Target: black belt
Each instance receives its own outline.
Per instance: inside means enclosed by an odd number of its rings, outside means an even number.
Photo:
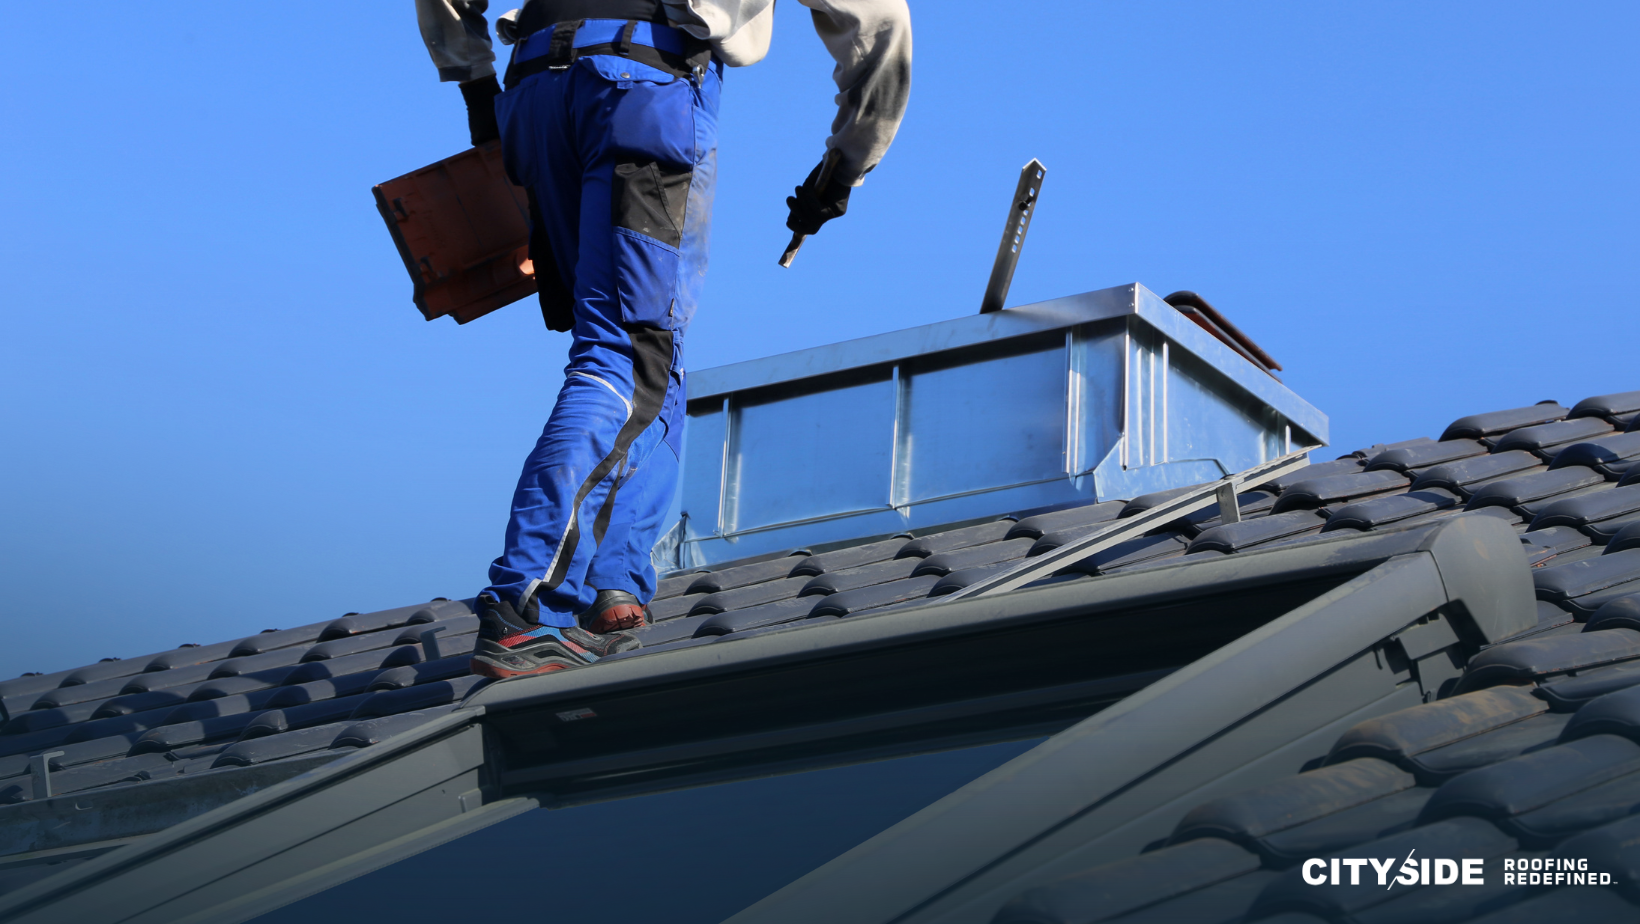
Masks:
[[[520,11],[517,23],[517,31],[520,39],[543,29],[550,28],[558,23],[589,19],[604,19],[645,21],[666,25],[668,21],[661,0],[529,0]]]
[[[688,77],[698,85],[707,67],[714,64],[710,44],[672,27],[645,22],[641,31],[639,21],[627,20],[623,25],[606,19],[561,22],[554,24],[549,33],[539,33],[521,39],[515,44],[512,58],[504,75],[504,84],[509,90],[528,77],[547,70],[568,68],[579,57],[589,55],[613,55],[639,62],[679,77]],[[592,26],[597,33],[590,42],[577,34],[585,26]],[[611,41],[598,41],[606,34],[611,34]]]

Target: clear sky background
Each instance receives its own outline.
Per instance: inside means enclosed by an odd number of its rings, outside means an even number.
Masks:
[[[768,61],[726,78],[711,277],[688,344],[693,369],[963,316],[976,311],[1018,167],[1036,156],[1050,169],[1010,304],[1138,281],[1157,292],[1200,291],[1287,367],[1286,383],[1331,416],[1336,451],[1438,432],[1461,414],[1638,388],[1636,112],[1638,6],[1618,3],[989,3],[913,0],[916,52],[911,108],[889,157],[788,271],[774,265],[786,238],[783,199],[819,158],[833,109],[829,61],[798,4],[786,0]],[[0,677],[61,668],[478,590],[498,548],[513,481],[560,384],[567,335],[547,333],[530,301],[462,326],[419,319],[405,272],[371,201],[370,186],[464,148],[465,122],[457,89],[437,82],[407,2],[166,6],[96,3],[53,12],[34,41],[13,43],[0,111],[0,319]]]

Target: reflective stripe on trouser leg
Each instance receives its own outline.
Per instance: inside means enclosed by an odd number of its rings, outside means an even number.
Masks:
[[[543,435],[524,465],[508,526],[506,550],[491,567],[491,589],[526,606],[531,596],[540,596],[543,624],[571,626],[568,616],[586,602],[583,576],[592,558],[594,542],[583,542],[625,471],[634,466],[641,470],[668,428],[658,415],[666,401],[672,355],[672,332],[640,328],[630,332],[634,391],[628,414],[624,400],[592,376],[569,375]]]

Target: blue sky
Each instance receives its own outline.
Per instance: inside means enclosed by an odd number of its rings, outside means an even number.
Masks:
[[[798,4],[781,3],[770,59],[725,81],[712,273],[688,346],[693,369],[956,317],[976,310],[1018,166],[1038,156],[1050,170],[1010,304],[1128,283],[1201,292],[1287,367],[1286,383],[1331,416],[1337,450],[1438,432],[1463,413],[1638,388],[1636,286],[1637,6],[1613,3],[1144,4],[912,2],[917,52],[910,112],[887,160],[788,272],[774,266],[785,239],[783,198],[819,157],[832,111],[829,62]],[[512,483],[558,389],[566,342],[525,302],[465,326],[421,321],[368,189],[465,146],[465,122],[455,87],[437,83],[406,2],[153,9],[112,3],[42,23],[56,39],[14,43],[0,142],[3,297],[0,304],[0,617],[8,626],[0,677],[60,668],[477,590],[498,547]]]

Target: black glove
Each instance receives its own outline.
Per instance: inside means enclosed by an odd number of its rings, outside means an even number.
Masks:
[[[494,103],[495,97],[501,93],[501,87],[494,74],[458,84],[466,105],[471,141],[474,147],[500,138]]]
[[[796,188],[794,196],[787,197],[786,202],[790,210],[786,225],[793,232],[808,235],[816,233],[825,222],[845,214],[852,187],[831,177],[823,189],[816,191],[813,186],[826,162],[822,161],[809,175],[804,184]]]

